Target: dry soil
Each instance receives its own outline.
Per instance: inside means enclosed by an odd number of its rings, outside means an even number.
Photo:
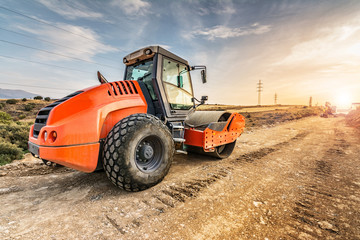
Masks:
[[[256,128],[247,131],[238,139],[236,149],[230,158],[219,161],[203,156],[193,155],[177,155],[169,173],[161,183],[150,189],[135,193],[129,193],[114,187],[103,172],[88,174],[63,168],[46,167],[36,160],[30,159],[16,162],[0,168],[0,239],[257,239],[360,239],[360,130],[346,126],[344,118],[330,118],[310,117],[269,127]]]

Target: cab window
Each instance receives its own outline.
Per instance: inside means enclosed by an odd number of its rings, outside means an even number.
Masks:
[[[150,95],[153,100],[157,100],[157,96],[156,96],[152,82],[153,64],[153,59],[150,59],[143,62],[129,66],[127,66],[126,70],[125,79],[130,80],[135,80],[144,82],[145,85],[148,90]]]
[[[190,77],[189,71],[187,66],[185,65],[164,57],[163,60],[163,67],[162,80],[171,109],[178,110],[186,110],[190,109],[193,105],[192,99],[193,95]]]

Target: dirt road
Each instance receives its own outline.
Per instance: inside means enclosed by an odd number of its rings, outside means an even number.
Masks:
[[[162,183],[146,191],[135,193],[128,193],[118,189],[110,183],[103,172],[88,174],[63,169],[47,170],[38,164],[28,166],[18,165],[6,170],[0,169],[5,176],[0,177],[0,239],[7,239],[360,239],[360,131],[346,126],[342,118],[328,118],[311,117],[267,128],[261,128],[245,133],[238,139],[236,150],[230,158],[220,161],[215,161],[204,156],[190,155],[177,155],[170,172]]]

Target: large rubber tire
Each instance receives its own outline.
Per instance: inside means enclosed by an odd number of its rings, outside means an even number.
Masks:
[[[117,186],[128,191],[137,191],[146,189],[155,185],[161,181],[165,177],[168,172],[172,162],[174,153],[174,143],[170,131],[157,117],[146,114],[135,114],[127,117],[118,122],[109,133],[104,144],[103,161],[103,167],[109,179]]]

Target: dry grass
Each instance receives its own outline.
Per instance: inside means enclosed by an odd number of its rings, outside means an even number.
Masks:
[[[354,110],[350,112],[349,113],[346,117],[346,122],[351,126],[356,127],[360,129],[360,108],[357,108],[357,110]]]
[[[23,158],[23,154],[27,152],[27,148],[28,136],[31,124],[34,122],[37,112],[42,108],[51,103],[46,101],[40,100],[30,100],[24,101],[20,100],[14,101],[0,100],[0,165],[6,164],[14,160]]]
[[[268,111],[281,110],[290,108],[294,107],[298,107],[302,108],[304,106],[286,105],[273,105],[255,106],[251,106],[223,105],[216,105],[210,104],[208,105],[203,105],[198,108],[198,110],[203,111],[220,111],[239,112],[261,112]]]
[[[1,99],[0,102],[0,111],[6,112],[6,113],[10,114],[14,121],[26,121],[26,122],[35,120],[37,112],[42,108],[51,103],[52,101],[48,102],[43,100],[30,100],[22,101],[20,98],[16,104],[12,104],[6,103],[7,99]]]

